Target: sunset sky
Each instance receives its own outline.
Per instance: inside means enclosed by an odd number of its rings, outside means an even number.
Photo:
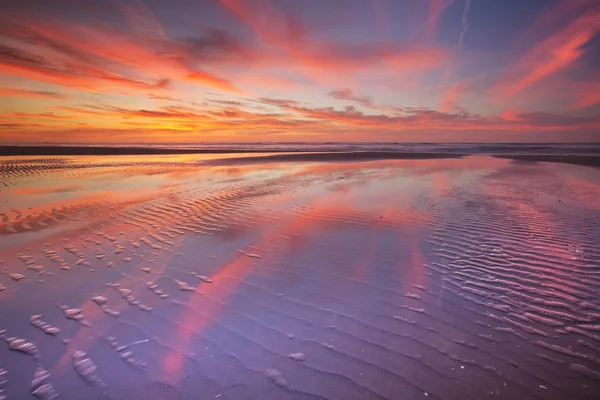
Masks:
[[[600,141],[600,1],[594,0],[108,0],[11,0],[3,3],[0,14],[0,140],[5,143],[45,142],[108,143],[294,141],[511,142]]]

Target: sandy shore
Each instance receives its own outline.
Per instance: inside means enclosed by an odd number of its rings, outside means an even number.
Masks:
[[[578,165],[598,167],[600,166],[600,155],[596,156],[576,155],[546,155],[523,154],[519,155],[498,155],[497,157],[521,161],[540,162],[545,162],[564,163]]]
[[[431,159],[464,157],[470,155],[475,155],[480,151],[487,155],[521,161],[564,163],[596,167],[600,166],[600,155],[578,154],[561,155],[557,154],[528,154],[527,152],[537,151],[535,147],[529,146],[521,150],[517,148],[500,145],[479,146],[470,153],[462,148],[452,152],[445,151],[413,152],[383,151],[337,151],[317,152],[305,149],[292,152],[288,149],[231,149],[227,148],[215,149],[206,148],[202,149],[131,147],[83,146],[0,146],[0,157],[5,156],[102,156],[121,155],[125,156],[140,155],[155,155],[232,154],[259,154],[270,153],[263,156],[241,157],[236,161],[243,163],[272,162],[335,162],[359,160]],[[519,150],[515,153],[506,153],[507,150]]]
[[[11,399],[34,399],[34,392],[63,399],[383,399],[595,399],[600,391],[600,250],[600,177],[595,169],[558,163],[519,162],[490,156],[396,159],[376,153],[353,154],[191,155],[68,156],[0,159],[0,393]]]

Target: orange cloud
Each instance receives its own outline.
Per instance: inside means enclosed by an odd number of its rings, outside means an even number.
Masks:
[[[41,91],[36,91],[20,89],[4,88],[0,88],[0,96],[5,97],[16,97],[33,98],[56,99],[65,99],[67,96],[64,94],[59,92]]]
[[[188,75],[187,78],[188,80],[202,83],[203,85],[227,91],[233,92],[239,94],[243,94],[243,91],[237,88],[228,81],[224,79],[219,78],[207,73],[199,71],[197,71]]]
[[[74,116],[66,115],[58,115],[50,112],[46,113],[31,113],[17,112],[9,115],[9,117],[16,117],[20,119],[24,118],[45,119],[72,119],[73,117]]]
[[[205,86],[221,90],[239,92],[229,81],[194,67],[193,50],[190,46],[169,40],[154,23],[149,23],[153,28],[143,27],[137,29],[144,32],[151,30],[158,38],[134,34],[125,31],[111,30],[95,26],[86,26],[72,22],[56,21],[44,21],[23,18],[9,21],[0,31],[15,40],[24,43],[20,48],[0,45],[0,72],[36,79],[68,87],[110,89],[116,90],[124,86],[130,89],[169,89],[172,80],[189,79]],[[148,24],[149,16],[134,17],[139,10],[133,11],[128,9],[128,13],[140,25]],[[39,50],[35,53],[25,49],[33,47]],[[166,50],[173,53],[165,57]]]

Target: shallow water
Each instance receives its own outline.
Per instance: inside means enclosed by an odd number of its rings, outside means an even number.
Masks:
[[[166,156],[58,157],[21,157],[0,159],[0,330],[6,330],[0,348],[0,398],[74,399],[316,399],[483,399],[595,399],[600,389],[600,169],[563,164],[520,162],[483,156],[451,159],[281,163],[262,163],[225,155],[172,155]]]

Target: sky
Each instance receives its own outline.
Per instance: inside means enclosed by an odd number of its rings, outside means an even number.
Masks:
[[[277,141],[282,142],[573,142],[600,141],[600,2],[594,0],[106,0],[11,0],[3,2],[0,18],[0,143],[172,143]]]

